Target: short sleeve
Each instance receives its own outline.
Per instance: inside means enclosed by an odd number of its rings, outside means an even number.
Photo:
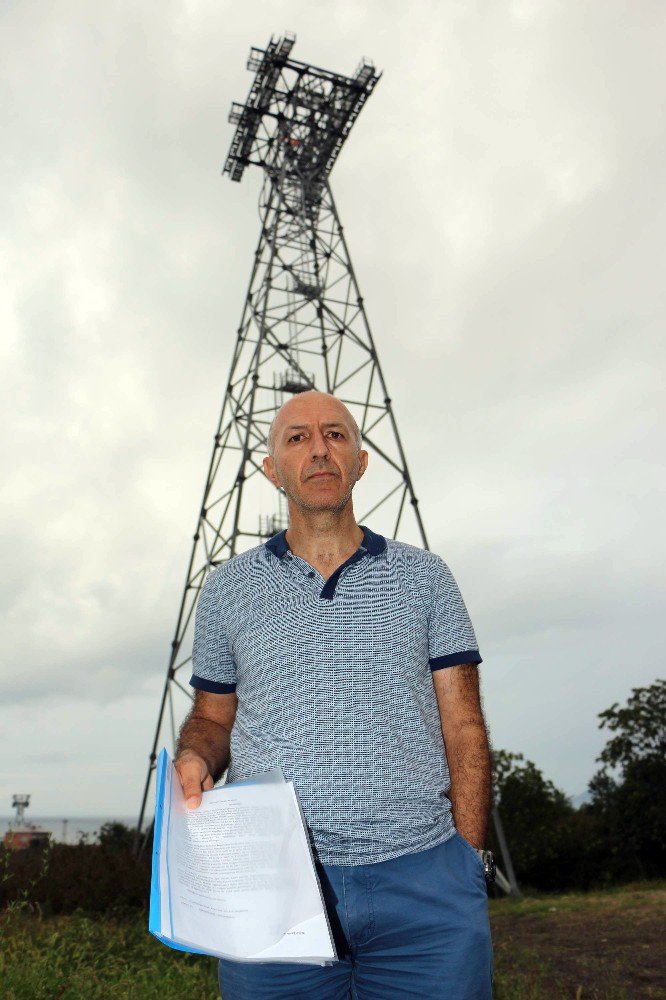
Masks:
[[[474,630],[461,594],[453,575],[444,561],[437,555],[433,568],[432,579],[432,601],[428,635],[429,647],[429,663],[432,671],[465,663],[482,663]]]
[[[200,593],[195,614],[194,636],[192,652],[193,674],[189,684],[196,689],[212,693],[230,693],[236,690],[236,669],[225,628],[227,616],[225,609],[224,574],[218,571],[214,571],[208,574]]]

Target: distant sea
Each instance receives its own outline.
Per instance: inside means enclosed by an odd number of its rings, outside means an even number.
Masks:
[[[116,817],[70,817],[66,819],[61,818],[26,815],[29,823],[51,832],[53,840],[62,843],[77,844],[83,834],[88,843],[94,843],[98,832],[105,823],[112,822],[119,822],[131,828],[135,828],[137,821],[137,815]],[[9,828],[13,816],[1,816],[0,821],[0,842]]]

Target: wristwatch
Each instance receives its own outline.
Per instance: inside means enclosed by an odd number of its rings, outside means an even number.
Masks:
[[[496,871],[496,866],[494,856],[492,852],[488,850],[478,849],[475,848],[483,864],[484,876],[488,885],[494,884]]]

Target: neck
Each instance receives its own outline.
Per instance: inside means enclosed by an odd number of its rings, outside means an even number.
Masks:
[[[302,511],[290,509],[290,520],[286,535],[287,543],[293,553],[314,564],[339,564],[344,561],[357,550],[363,538],[363,530],[356,524],[351,503],[341,511]]]

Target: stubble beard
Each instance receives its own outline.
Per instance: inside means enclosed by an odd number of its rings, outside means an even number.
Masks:
[[[309,501],[301,496],[297,495],[290,489],[288,483],[281,487],[286,496],[288,501],[298,509],[305,512],[329,512],[333,513],[341,512],[347,505],[352,495],[353,487],[351,483],[348,489],[343,496],[333,501],[322,501],[318,503]]]
[[[296,493],[288,479],[283,480],[281,487],[288,501],[298,509],[307,513],[324,512],[338,513],[342,511],[350,501],[357,479],[360,463],[356,461],[348,488],[343,496],[334,501],[323,501],[319,503],[313,503]]]

